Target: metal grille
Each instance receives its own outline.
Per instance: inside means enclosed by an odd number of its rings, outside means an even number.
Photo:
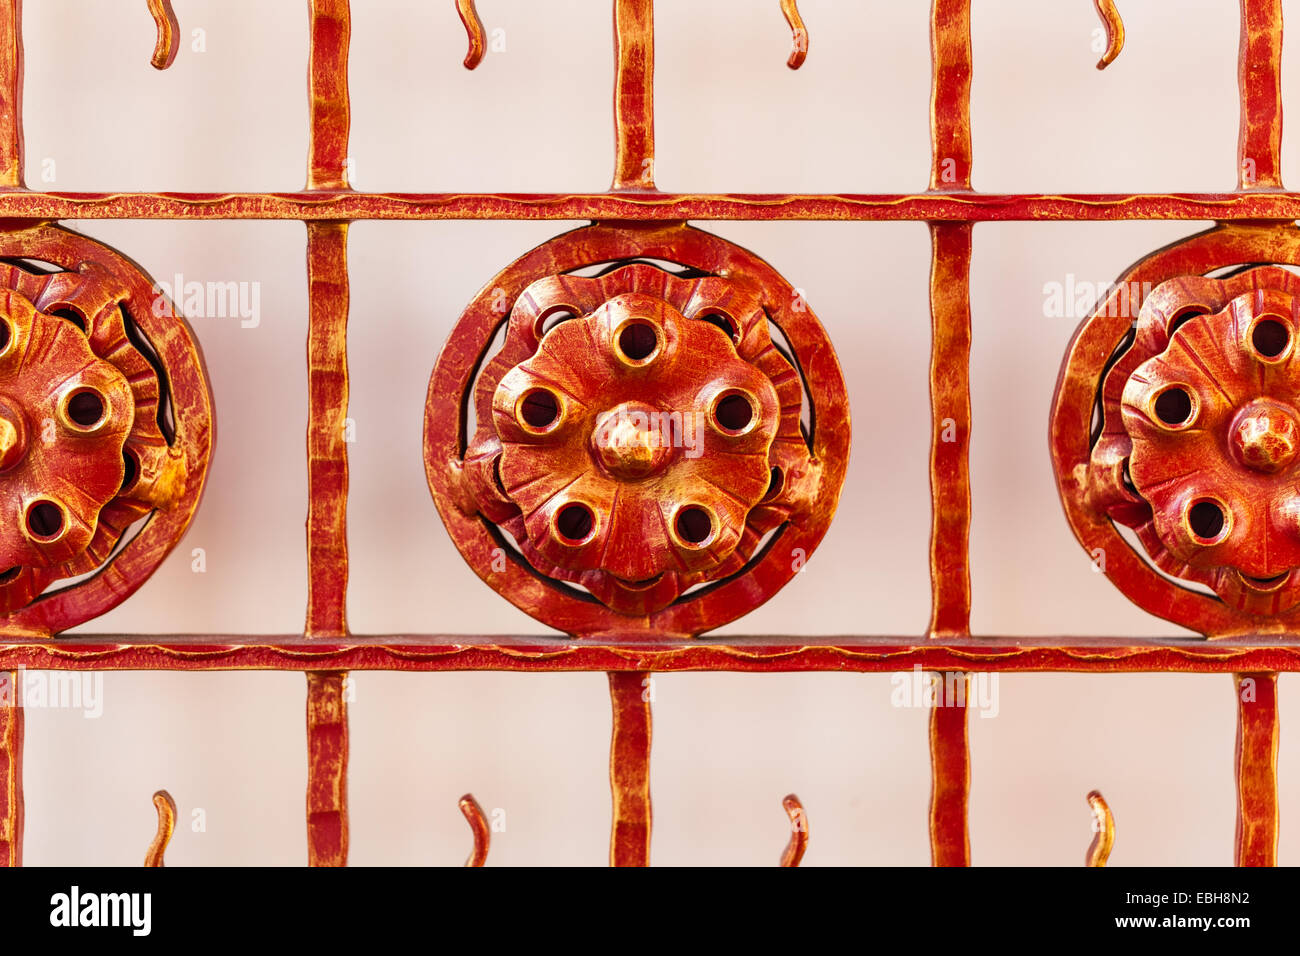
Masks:
[[[969,671],[1196,672],[1252,677],[1259,692],[1249,705],[1237,694],[1237,863],[1272,865],[1278,844],[1276,673],[1300,669],[1300,648],[1289,635],[1266,642],[1240,638],[1209,642],[1053,637],[1008,639],[970,634],[970,266],[974,223],[1010,220],[1111,221],[1145,219],[1288,222],[1300,218],[1300,197],[1284,191],[1279,177],[1281,133],[1281,0],[1241,0],[1239,157],[1253,170],[1231,194],[987,195],[971,188],[970,88],[972,72],[969,0],[932,0],[931,186],[919,194],[665,194],[654,187],[653,0],[614,0],[616,161],[611,190],[593,194],[356,193],[346,180],[350,117],[348,74],[349,0],[310,0],[309,105],[311,130],[306,189],[289,193],[48,193],[24,188],[21,119],[21,0],[0,0],[0,220],[30,222],[72,219],[299,219],[307,225],[309,312],[308,530],[309,588],[303,633],[289,637],[204,635],[130,640],[83,635],[49,641],[8,633],[0,644],[0,670],[213,670],[254,668],[305,672],[307,687],[307,827],[310,864],[343,865],[348,851],[346,672],[353,670],[607,671],[612,705],[611,781],[613,805],[611,863],[640,866],[649,862],[651,706],[642,696],[646,676],[668,671],[889,672],[913,668],[965,676]],[[638,221],[761,220],[924,221],[932,236],[930,385],[933,421],[954,420],[957,441],[931,440],[931,618],[923,635],[812,638],[777,635],[647,643],[538,637],[352,635],[346,623],[348,464],[343,425],[347,407],[348,227],[352,221],[445,219]],[[931,710],[930,746],[933,781],[928,820],[935,865],[969,864],[967,713],[963,705]],[[21,863],[23,713],[12,701],[0,709],[0,864]],[[171,62],[176,24],[166,0],[150,0],[160,28],[156,67]],[[1119,54],[1124,33],[1112,0],[1095,0],[1111,44],[1099,68]],[[483,32],[470,0],[457,3],[470,38],[469,69],[483,56]],[[809,46],[794,0],[782,0],[795,39],[789,67],[798,68]],[[787,799],[795,834],[781,862],[796,865],[808,836],[797,801]],[[469,800],[463,807],[475,827],[480,864],[487,839],[481,816]]]

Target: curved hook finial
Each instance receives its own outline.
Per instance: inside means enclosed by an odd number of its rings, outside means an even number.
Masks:
[[[159,790],[152,797],[157,812],[158,820],[156,833],[147,851],[144,867],[164,867],[164,855],[174,831],[176,808],[174,800],[166,790]]]
[[[490,844],[490,830],[481,807],[473,796],[467,793],[460,798],[459,806],[470,826],[474,842],[473,849],[465,864],[466,867],[484,867]]]
[[[1097,65],[1097,70],[1102,70],[1117,58],[1123,47],[1125,38],[1124,26],[1115,4],[1115,0],[1093,0],[1096,9],[1106,29],[1108,45]]]
[[[786,65],[793,70],[797,70],[805,61],[808,49],[808,34],[797,6],[797,0],[781,0],[781,9],[792,31],[793,46]]]
[[[1094,819],[1093,827],[1095,834],[1086,854],[1086,865],[1090,867],[1105,867],[1115,841],[1115,830],[1113,816],[1105,799],[1099,791],[1095,790],[1087,793],[1087,800],[1092,811]]]
[[[157,27],[157,35],[156,44],[151,59],[151,65],[158,70],[164,70],[174,62],[178,50],[177,37],[179,25],[170,0],[148,0],[148,7]]]
[[[485,52],[485,42],[483,25],[476,11],[475,0],[456,0],[457,12],[467,32],[469,47],[463,63],[466,69],[473,70],[481,63]]]
[[[808,846],[809,836],[809,827],[806,813],[798,797],[792,793],[783,798],[782,804],[789,818],[791,830],[790,838],[782,854],[779,866],[793,868],[799,866]]]

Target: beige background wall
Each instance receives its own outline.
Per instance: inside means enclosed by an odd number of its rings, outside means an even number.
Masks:
[[[293,190],[304,182],[306,10],[301,0],[177,0],[184,47],[169,72],[149,68],[154,28],[142,4],[27,0],[26,115],[28,184],[49,189]],[[784,67],[790,39],[776,0],[659,0],[657,18],[658,181],[664,190],[885,192],[922,190],[928,178],[928,2],[802,0],[811,53],[798,74]],[[138,595],[88,628],[98,632],[297,632],[305,602],[305,230],[299,223],[74,223],[130,254],[157,278],[259,282],[261,323],[195,318],[218,404],[219,438],[206,499],[184,545]],[[926,711],[891,707],[888,675],[689,675],[657,678],[654,745],[655,863],[772,865],[787,837],[780,796],[798,791],[813,823],[807,865],[928,863]],[[108,674],[101,717],[33,708],[27,720],[27,862],[137,865],[154,829],[150,793],[167,786],[182,808],[169,864],[303,863],[303,677],[279,673]],[[1237,2],[1127,0],[1128,48],[1106,73],[1095,71],[1094,15],[1089,3],[974,0],[974,183],[987,191],[1221,190],[1235,183]],[[601,190],[612,172],[609,0],[480,0],[485,26],[506,40],[472,75],[460,66],[466,42],[450,1],[355,0],[351,63],[354,184],[364,190]],[[718,223],[708,227],[759,252],[802,289],[835,340],[849,383],[854,421],[852,462],[837,521],[804,575],[728,632],[920,634],[928,615],[928,240],[924,224]],[[470,840],[454,801],[467,789],[506,815],[490,860],[500,864],[602,864],[606,861],[608,702],[604,675],[359,674],[352,712],[352,861],[358,864],[459,864]],[[1011,675],[1000,680],[998,716],[972,719],[972,844],[975,863],[1077,865],[1091,836],[1084,793],[1100,786],[1119,820],[1114,865],[1231,863],[1233,700],[1228,677]],[[976,228],[973,288],[974,627],[984,634],[1172,635],[1175,629],[1137,610],[1096,574],[1066,528],[1046,450],[1046,414],[1060,358],[1078,318],[1044,317],[1044,283],[1110,280],[1141,254],[1200,227],[1182,223],[1007,224]],[[484,587],[463,564],[437,518],[422,474],[421,405],[435,356],[464,303],[505,264],[567,223],[365,223],[352,227],[352,584],[349,613],[357,632],[536,632],[537,625]],[[1280,759],[1284,805],[1300,797],[1300,753],[1287,735]],[[1281,861],[1300,863],[1300,835],[1284,822]],[[1286,174],[1300,182],[1300,151],[1289,134]],[[206,572],[191,571],[191,549],[205,549]],[[1297,51],[1287,44],[1287,92]]]

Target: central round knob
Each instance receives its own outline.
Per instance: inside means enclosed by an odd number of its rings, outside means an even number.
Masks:
[[[683,420],[680,413],[665,413],[640,402],[626,402],[599,416],[591,438],[593,452],[604,469],[614,477],[628,480],[643,478],[660,470],[671,459],[673,446],[681,441]]]
[[[1231,444],[1235,455],[1240,463],[1252,469],[1271,474],[1282,471],[1294,461],[1300,448],[1300,428],[1297,424],[1294,410],[1267,400],[1259,400],[1251,403],[1242,410],[1231,433]]]
[[[17,465],[25,455],[27,443],[27,431],[24,415],[7,399],[0,395],[0,471],[6,471]]]

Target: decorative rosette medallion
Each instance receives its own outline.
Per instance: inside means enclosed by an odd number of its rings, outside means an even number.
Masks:
[[[461,319],[434,372],[426,421],[426,462],[436,502],[459,547],[482,577],[519,606],[548,624],[579,635],[640,630],[666,635],[694,634],[734,618],[765,600],[799,568],[826,529],[847,460],[848,420],[843,381],[824,332],[794,291],[765,264],[723,240],[684,226],[628,229],[594,226],[558,238],[515,263],[486,288]],[[489,344],[500,334],[500,349],[490,354]]]
[[[212,438],[211,401],[198,350],[185,323],[152,290],[152,283],[136,266],[107,247],[59,227],[43,226],[0,236],[0,616],[9,632],[53,633],[89,619],[126,599],[158,565],[187,526],[203,487]]]
[[[1291,631],[1300,613],[1300,379],[1300,275],[1276,265],[1240,266],[1239,262],[1292,261],[1298,250],[1295,229],[1218,228],[1149,257],[1132,270],[1109,301],[1080,329],[1062,374],[1053,417],[1053,445],[1065,507],[1077,534],[1103,570],[1143,607],[1211,636]],[[1219,274],[1162,276],[1163,269],[1196,267]],[[1116,307],[1121,297],[1132,306],[1140,305],[1135,323]],[[1132,529],[1137,546],[1116,536],[1119,525]],[[1080,425],[1089,444],[1085,458],[1080,443]],[[1119,341],[1103,351],[1106,335]],[[1094,390],[1085,405],[1088,378]]]

